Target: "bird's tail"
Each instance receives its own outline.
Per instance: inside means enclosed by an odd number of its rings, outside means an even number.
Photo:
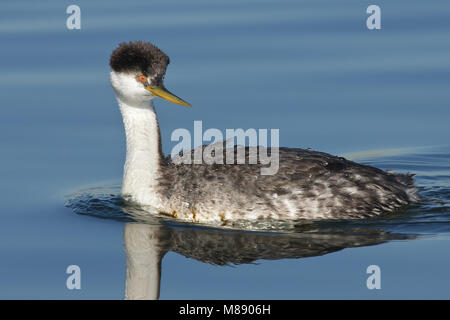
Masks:
[[[407,194],[410,202],[416,202],[420,200],[420,197],[417,192],[418,192],[418,188],[417,187],[414,183],[414,178],[415,174],[407,173],[409,174],[394,174],[397,181],[405,187],[405,191]]]

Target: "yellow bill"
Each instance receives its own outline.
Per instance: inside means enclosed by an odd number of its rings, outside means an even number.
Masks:
[[[191,105],[187,102],[173,94],[169,91],[162,85],[160,86],[148,86],[144,88],[149,91],[155,96],[161,97],[162,98],[168,101],[181,105],[189,107],[191,107]]]

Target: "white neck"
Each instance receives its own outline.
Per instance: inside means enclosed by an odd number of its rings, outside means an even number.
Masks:
[[[122,115],[126,134],[126,160],[124,168],[124,172],[122,188],[122,194],[126,197],[131,197],[131,200],[146,205],[158,206],[157,196],[155,191],[160,173],[162,162],[160,144],[160,133],[156,114],[153,105],[151,101],[140,102],[139,105],[129,105],[118,98],[118,101]]]

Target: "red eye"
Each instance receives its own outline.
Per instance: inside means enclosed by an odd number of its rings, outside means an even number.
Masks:
[[[143,83],[144,83],[148,80],[147,79],[145,76],[141,75],[139,77],[139,81]]]

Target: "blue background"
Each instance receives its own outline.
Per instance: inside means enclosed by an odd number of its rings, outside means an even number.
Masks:
[[[166,77],[167,87],[191,103],[194,108],[182,108],[160,99],[156,102],[165,153],[169,153],[174,144],[170,140],[170,133],[177,128],[193,129],[193,120],[203,120],[203,128],[280,128],[280,146],[307,147],[336,154],[378,149],[391,149],[448,144],[450,133],[450,2],[446,0],[423,1],[295,0],[159,1],[55,1],[2,1],[0,8],[0,102],[1,193],[0,216],[0,298],[122,298],[124,293],[125,263],[121,223],[76,215],[64,205],[64,196],[85,187],[120,182],[125,152],[125,143],[120,113],[108,81],[108,56],[120,42],[139,39],[153,42],[172,58]],[[210,266],[170,252],[163,261],[162,298],[449,298],[449,279],[448,234],[413,241],[395,241],[377,246],[349,249],[319,257],[265,262],[233,268]],[[382,290],[367,290],[365,268],[371,264],[381,265],[383,272]],[[65,268],[71,264],[80,265],[82,272],[82,290],[67,291]],[[67,30],[65,9],[72,3],[81,6],[82,30]],[[382,12],[382,30],[366,29],[366,8],[371,4],[380,5]]]

